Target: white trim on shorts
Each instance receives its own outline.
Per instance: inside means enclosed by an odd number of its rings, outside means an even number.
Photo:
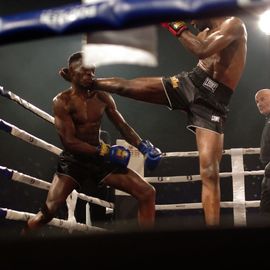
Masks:
[[[168,94],[165,86],[163,82],[163,81],[162,77],[161,80],[165,94],[167,98],[169,105],[170,106],[166,106],[169,110],[173,110],[171,101]]]
[[[206,130],[220,135],[222,135],[225,133],[220,133],[207,128],[197,126],[193,125],[187,125],[186,128],[193,133],[196,134],[196,132],[192,129],[190,128],[192,127]]]

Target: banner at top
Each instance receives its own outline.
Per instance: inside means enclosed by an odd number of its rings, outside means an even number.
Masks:
[[[163,21],[171,21],[179,19],[185,20],[186,19],[199,18],[208,16],[231,15],[243,8],[251,8],[257,6],[265,6],[270,5],[270,0],[146,0],[94,0],[90,3],[84,4],[79,3],[77,4],[67,5],[55,8],[0,17],[0,44],[59,35],[65,35],[74,33],[104,30],[115,30],[159,23]]]

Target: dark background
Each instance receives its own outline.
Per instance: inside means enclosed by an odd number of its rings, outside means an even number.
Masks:
[[[67,65],[67,59],[70,54],[81,49],[82,33],[68,36],[49,38],[0,46],[0,85],[47,112],[51,114],[51,101],[58,92],[69,86],[57,73],[60,68]],[[258,112],[254,100],[254,95],[258,89],[270,86],[269,69],[270,61],[270,50],[269,37],[263,34],[257,27],[257,18],[245,15],[241,17],[246,24],[248,33],[248,51],[246,68],[240,83],[230,103],[230,114],[226,125],[224,149],[235,148],[258,147],[264,119]],[[136,130],[142,138],[148,138],[164,152],[189,151],[196,150],[195,139],[194,135],[185,128],[186,119],[184,114],[178,111],[170,111],[165,107],[145,103],[125,98],[114,96],[119,110],[125,118]],[[96,74],[101,77],[119,76],[127,78],[132,78],[140,76],[159,76],[176,74],[183,70],[189,70],[197,63],[197,59],[183,48],[172,35],[158,26],[158,40],[159,66],[155,68],[144,67],[133,65],[112,65],[98,68]],[[44,180],[51,181],[56,165],[56,156],[46,151],[31,145],[5,133],[0,131],[0,166],[4,166]],[[12,102],[0,96],[0,118],[44,140],[57,146],[62,147],[53,126]],[[45,198],[46,192],[0,177],[0,206],[21,211],[36,212]],[[200,183],[188,183],[186,184],[168,184],[156,187],[158,191],[157,203],[171,203],[200,202]],[[48,1],[10,0],[0,2],[0,15],[4,15],[60,5],[78,1],[64,1],[54,0]],[[159,175],[175,175],[198,174],[198,163],[196,159],[171,159],[154,174]],[[261,177],[246,177],[246,200],[259,200]],[[221,179],[222,200],[232,200],[231,179]],[[245,170],[256,170],[262,168],[257,156],[245,158]],[[105,117],[102,128],[109,132],[113,143],[121,136]],[[198,214],[199,218],[198,224],[202,222],[202,211],[167,212],[159,215],[177,216]],[[222,223],[227,224],[232,224],[232,209],[222,209]],[[230,171],[230,160],[224,157],[221,164],[221,171]],[[256,219],[257,209],[248,210],[250,225]]]

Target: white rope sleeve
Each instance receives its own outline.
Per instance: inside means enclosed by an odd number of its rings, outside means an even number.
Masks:
[[[99,232],[105,231],[103,232],[107,231],[105,229],[93,226],[89,226],[85,224],[75,222],[69,222],[71,221],[61,219],[53,218],[48,224],[48,225],[52,225],[58,227],[64,228],[70,230],[68,231],[78,230],[76,231],[89,232],[96,232],[101,231]],[[0,207],[1,212],[1,216],[3,217],[5,213],[5,218],[9,220],[18,220],[27,221],[30,217],[34,217],[35,215],[36,214],[26,212],[16,211],[11,209],[1,208]]]
[[[1,85],[0,87],[0,95],[9,99],[16,102],[18,104],[22,106],[28,110],[32,112],[38,116],[51,123],[54,124],[54,117],[53,117],[44,111],[43,111],[37,107],[10,91],[5,91],[3,87]]]
[[[45,181],[16,171],[17,170],[12,170],[8,168],[0,166],[0,174],[7,176],[10,179],[26,184],[42,189],[49,190],[51,183]],[[83,200],[98,205],[109,208],[114,208],[114,204],[94,197],[88,196],[82,193],[78,193],[78,197]]]
[[[202,209],[202,203],[185,203],[181,204],[168,204],[156,205],[155,208],[158,211],[164,211],[179,210],[198,209]],[[254,207],[259,207],[260,201],[245,201],[244,203],[245,207],[249,208]],[[233,208],[238,206],[239,205],[235,202],[221,202],[220,205],[223,208]],[[241,202],[240,204],[242,205],[243,203]]]
[[[20,129],[15,126],[4,121],[0,119],[0,128],[4,131],[24,141],[36,146],[44,149],[57,155],[59,155],[62,151],[63,150],[59,148],[51,144],[50,144],[43,140],[36,137],[25,131]]]
[[[68,221],[75,223],[76,223],[76,218],[74,214],[77,202],[77,198],[78,198],[77,194],[78,194],[74,189],[69,195],[66,200],[66,202],[68,209]]]
[[[92,225],[91,217],[90,212],[90,205],[87,201],[86,206],[86,210],[85,208],[86,213],[85,211],[86,219],[86,224],[90,226]]]
[[[114,208],[114,204],[110,202],[105,201],[100,199],[88,196],[82,193],[78,193],[78,197],[81,199],[86,201],[92,203],[103,206],[104,207],[110,208],[112,209]]]
[[[28,175],[24,174],[21,173],[13,170],[13,173],[12,180],[23,183],[36,187],[41,189],[48,190],[49,190],[51,183],[44,181]]]
[[[237,226],[241,226],[246,225],[246,217],[245,196],[245,183],[243,157],[243,149],[239,148],[234,148],[236,149],[231,149],[231,155],[232,177],[233,198],[233,202],[235,202],[234,213],[233,211],[234,217],[234,225]]]
[[[186,152],[168,152],[163,154],[163,157],[198,157],[198,151],[190,151]],[[259,154],[260,152],[260,148],[242,148],[243,154]],[[223,151],[223,155],[231,155],[231,149],[228,149]]]
[[[145,177],[146,180],[150,183],[172,183],[187,182],[200,181],[201,179],[200,175],[188,175],[186,176],[174,176],[168,177],[164,176],[152,177]],[[242,173],[246,176],[264,175],[264,170],[259,170],[255,171],[245,171]],[[237,175],[237,172],[231,173],[233,172],[223,172],[219,174],[221,178],[225,178],[235,176]],[[243,174],[239,172],[241,175]]]

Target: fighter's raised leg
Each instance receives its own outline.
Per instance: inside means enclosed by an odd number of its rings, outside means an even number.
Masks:
[[[165,93],[161,77],[152,77],[154,78],[146,77],[138,78],[127,80],[122,78],[114,77],[112,78],[102,78],[94,80],[92,87],[95,90],[99,90],[117,94],[126,97],[155,104],[168,105],[168,101]]]

